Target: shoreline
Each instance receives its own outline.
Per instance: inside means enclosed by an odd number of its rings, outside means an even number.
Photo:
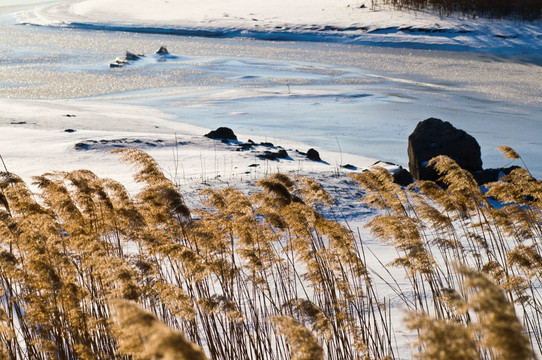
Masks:
[[[379,30],[359,34],[347,29],[329,31],[325,30],[312,31],[303,29],[298,31],[264,30],[252,30],[232,28],[203,28],[181,27],[177,28],[163,27],[151,27],[131,25],[123,25],[80,23],[70,23],[59,26],[28,23],[20,23],[20,25],[50,28],[57,28],[90,31],[119,32],[139,34],[166,35],[190,38],[219,39],[243,39],[274,42],[336,44],[350,46],[372,47],[387,48],[453,52],[480,55],[492,55],[505,61],[525,63],[542,66],[542,55],[539,48],[512,47],[506,46],[499,48],[492,46],[482,47],[465,44],[418,42],[414,35],[410,38],[398,36],[396,40],[384,40],[379,34]],[[382,30],[409,34],[410,30],[404,30],[399,27],[383,29]],[[415,29],[411,32],[430,32],[430,29]],[[457,33],[449,32],[456,35]]]
[[[208,181],[241,184],[248,179],[257,179],[273,172],[295,173],[299,174],[348,172],[352,170],[338,168],[340,160],[355,164],[357,169],[367,168],[377,160],[351,154],[341,154],[318,149],[324,161],[318,162],[307,160],[295,150],[307,151],[308,145],[280,139],[270,147],[266,135],[250,137],[257,144],[251,151],[241,151],[235,143],[228,144],[206,138],[207,129],[172,121],[167,114],[157,113],[156,109],[139,106],[113,104],[72,100],[60,101],[1,100],[0,105],[13,116],[0,122],[0,151],[8,170],[22,177],[29,184],[32,178],[47,172],[68,171],[84,168],[92,171],[101,177],[111,177],[138,189],[132,178],[133,169],[120,163],[118,156],[110,153],[114,149],[129,147],[137,148],[146,152],[158,162],[165,174],[180,181],[181,189],[187,186],[190,192],[203,188]],[[266,160],[258,157],[266,151],[275,151],[285,148],[289,155],[288,159],[277,161]],[[241,143],[249,140],[246,135],[238,134]],[[106,116],[116,118],[115,122],[103,122]],[[14,108],[31,115],[16,114]]]
[[[429,11],[402,11],[380,6],[370,9],[364,6],[357,8],[351,3],[344,7],[335,5],[330,9],[323,8],[320,14],[314,10],[318,3],[308,8],[308,15],[301,11],[300,5],[290,10],[294,13],[279,21],[273,14],[277,11],[258,3],[253,4],[251,8],[241,7],[236,3],[224,8],[212,0],[196,5],[187,0],[182,4],[156,4],[158,8],[149,13],[127,5],[121,0],[104,10],[100,9],[104,0],[80,0],[59,2],[45,1],[41,6],[35,6],[30,10],[11,13],[17,24],[84,30],[90,30],[212,38],[244,38],[268,41],[282,41],[332,43],[348,45],[389,47],[393,48],[435,50],[497,55],[511,59],[518,58],[538,65],[542,65],[542,20],[529,22],[517,20],[479,18],[473,21],[458,15],[443,17]],[[150,18],[153,13],[164,18]],[[267,9],[270,14],[258,13]]]

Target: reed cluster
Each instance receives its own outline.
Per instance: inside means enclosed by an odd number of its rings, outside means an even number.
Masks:
[[[540,245],[542,233],[542,183],[533,179],[526,169],[518,168],[496,182],[487,185],[487,192],[482,192],[470,173],[462,169],[449,157],[439,156],[430,161],[429,165],[434,167],[441,176],[439,182],[419,181],[404,189],[395,184],[386,169],[378,169],[352,176],[367,191],[363,200],[381,211],[368,225],[375,236],[394,246],[399,255],[391,265],[403,268],[413,291],[413,296],[402,296],[405,306],[410,309],[409,326],[419,332],[420,357],[430,359],[533,359],[533,350],[540,355],[542,351],[541,322],[541,276],[542,254]],[[509,147],[499,147],[509,159],[520,159],[519,155]],[[396,288],[396,293],[405,294],[405,289]]]
[[[156,359],[160,358],[265,359],[295,358],[300,359],[326,359],[379,358],[393,354],[389,320],[377,299],[358,244],[351,232],[339,223],[325,219],[317,209],[332,202],[331,198],[315,181],[276,174],[258,182],[259,192],[248,196],[232,188],[202,191],[203,208],[190,211],[177,188],[163,174],[154,160],[140,150],[121,150],[118,155],[136,166],[135,179],[141,183],[141,191],[132,197],[119,182],[99,178],[88,170],[50,173],[35,177],[36,194],[15,174],[3,172],[0,181],[0,276],[2,280],[0,341],[8,359]]]
[[[139,150],[125,149],[116,152],[135,167],[135,178],[142,186],[133,197],[118,181],[100,178],[86,170],[50,173],[33,178],[36,194],[17,176],[6,171],[0,174],[0,358],[15,359],[392,359],[400,357],[394,342],[394,327],[399,320],[391,317],[389,300],[379,296],[372,273],[366,263],[364,243],[346,226],[321,215],[326,208],[336,206],[333,198],[313,179],[274,174],[257,182],[258,190],[249,196],[233,188],[203,190],[201,208],[189,210],[178,188],[165,176],[152,158]],[[442,184],[419,182],[405,190],[394,184],[391,175],[382,168],[352,176],[366,192],[361,200],[379,209],[379,215],[369,222],[374,235],[396,248],[400,255],[391,265],[404,269],[411,288],[405,290],[389,284],[412,315],[408,325],[419,334],[420,357],[442,359],[449,349],[457,349],[457,359],[531,359],[533,350],[541,351],[540,314],[540,253],[542,185],[519,168],[482,194],[470,175],[442,156],[431,162],[442,175]]]
[[[469,16],[485,16],[494,18],[513,17],[518,17],[525,20],[530,20],[539,19],[542,15],[542,0],[517,0],[513,1],[505,0],[383,0],[384,4],[393,6],[398,9],[411,9],[420,10],[427,9],[436,11],[442,15],[448,16],[455,12]]]

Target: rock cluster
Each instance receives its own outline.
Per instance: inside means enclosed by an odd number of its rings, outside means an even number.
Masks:
[[[110,65],[110,68],[118,68],[122,67],[127,64],[128,64],[133,61],[136,61],[140,59],[145,56],[142,54],[137,54],[126,51],[126,52],[125,56],[120,58],[120,57],[115,59]]]
[[[125,56],[116,58],[111,64],[110,62],[110,68],[120,68],[140,59],[146,55],[133,53],[126,50]],[[164,46],[162,46],[154,53],[159,57],[158,61],[165,61],[165,58],[170,56],[168,49]]]

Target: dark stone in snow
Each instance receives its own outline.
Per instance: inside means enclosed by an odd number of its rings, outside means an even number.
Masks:
[[[307,158],[314,161],[321,161],[321,159],[318,152],[314,149],[312,148],[307,151]]]
[[[214,130],[203,136],[213,139],[222,140],[237,140],[237,137],[231,129],[226,127],[220,127],[216,130]]]
[[[286,150],[282,149],[280,149],[277,154],[277,157],[283,159],[285,159],[289,157],[289,156]]]
[[[68,133],[72,133],[77,131],[74,129],[65,129],[64,131]]]
[[[169,53],[169,52],[165,46],[161,46],[157,52],[156,53],[156,54],[163,55],[168,55]]]
[[[82,142],[75,144],[75,150],[88,150],[90,146],[89,144]]]
[[[110,68],[118,68],[122,67],[132,61],[136,61],[140,59],[140,58],[145,56],[142,54],[135,54],[128,51],[126,51],[126,53],[124,57],[115,59],[115,61],[114,62],[110,64]]]
[[[413,178],[409,171],[401,167],[401,168],[393,173],[394,184],[395,183],[402,186],[407,186],[414,182]]]
[[[124,58],[129,61],[139,60],[143,55],[141,54],[135,54],[128,51],[127,50]]]
[[[388,165],[400,167],[400,165],[387,161],[378,160],[378,161],[374,162],[372,166],[382,166],[379,164]]]
[[[263,154],[258,155],[259,158],[267,160],[287,159],[289,156],[286,150],[282,149],[281,149],[277,152],[275,152],[267,151]]]
[[[485,169],[480,171],[476,171],[472,173],[473,177],[480,186],[488,183],[498,181],[502,176],[507,175],[513,170],[519,168],[519,166],[512,166],[507,168],[499,168]]]
[[[408,139],[409,170],[414,178],[420,180],[431,180],[435,181],[439,178],[436,172],[432,167],[427,167],[428,161],[437,156],[441,155],[445,155],[456,161],[460,167],[471,172],[482,171],[481,149],[476,139],[462,130],[457,129],[449,123],[435,118],[430,118],[423,121],[419,122],[415,129]]]
[[[257,157],[263,160],[276,160],[277,157],[276,154],[269,151],[266,151],[265,153],[257,155]]]
[[[248,142],[246,143],[242,143],[238,144],[239,148],[235,151],[245,151],[253,149],[253,143]]]

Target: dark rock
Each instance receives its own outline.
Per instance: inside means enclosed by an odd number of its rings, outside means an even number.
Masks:
[[[257,157],[263,160],[276,160],[277,158],[276,153],[273,153],[269,151],[266,151],[265,153],[257,155]]]
[[[307,158],[314,161],[321,161],[321,159],[318,152],[314,149],[312,148],[307,151]]]
[[[261,165],[257,164],[251,164],[247,167],[258,167]]]
[[[169,52],[165,46],[161,46],[157,52],[156,53],[156,54],[163,55],[168,55],[169,53]]]
[[[347,164],[345,165],[341,165],[341,167],[349,170],[357,170],[357,167],[351,164]]]
[[[394,184],[395,183],[402,186],[407,186],[413,183],[414,181],[413,177],[412,176],[409,171],[401,167],[401,168],[393,173]]]
[[[138,60],[144,55],[140,54],[135,54],[128,51],[127,50],[124,58],[128,61],[131,61]]]
[[[62,116],[66,117],[76,117],[76,115],[70,114],[66,114]]]
[[[222,140],[237,140],[237,137],[231,129],[226,127],[220,127],[216,130],[214,130],[203,136],[213,139]]]
[[[142,54],[135,54],[128,51],[126,51],[126,53],[124,57],[120,58],[116,58],[113,63],[110,63],[110,68],[118,68],[122,67],[132,61],[136,61],[140,59],[145,56]]]
[[[284,159],[288,158],[289,156],[286,150],[282,149],[280,149],[277,153],[277,158]]]
[[[512,166],[507,168],[499,168],[485,169],[480,171],[476,171],[472,173],[473,177],[480,186],[488,183],[498,181],[502,176],[507,175],[513,170],[519,168],[519,166]]]
[[[274,144],[269,142],[261,142],[260,144],[261,146],[270,147],[274,147]]]
[[[253,143],[248,142],[246,143],[242,143],[238,144],[239,148],[235,151],[245,151],[253,149]]]
[[[281,149],[277,152],[266,151],[264,154],[257,155],[260,159],[269,160],[285,159],[289,157],[289,156],[286,150],[282,149]]]
[[[420,180],[437,180],[438,176],[436,172],[433,168],[427,166],[427,162],[433,158],[440,155],[445,155],[456,161],[460,167],[471,172],[482,171],[482,164],[480,147],[476,139],[462,130],[457,129],[449,123],[435,118],[429,118],[419,123],[408,139],[409,170],[414,178]]]
[[[75,144],[75,150],[88,150],[90,146],[89,144],[82,142]]]
[[[73,133],[77,131],[74,129],[65,129],[64,131],[68,133]]]
[[[377,161],[371,165],[374,166],[381,166],[380,164],[386,165],[397,166],[395,167],[400,167],[400,165],[399,165],[391,162],[379,160]]]

